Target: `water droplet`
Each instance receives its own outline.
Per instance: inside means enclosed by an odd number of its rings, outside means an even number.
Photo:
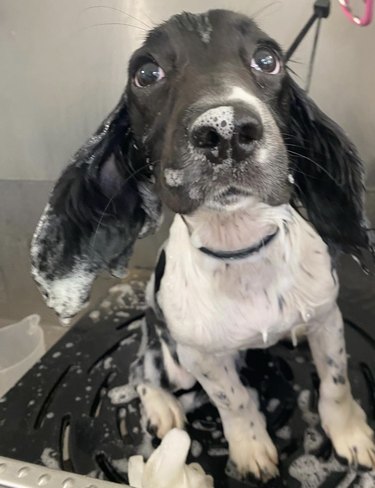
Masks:
[[[266,344],[268,340],[268,331],[264,331],[262,332],[263,342]]]
[[[291,330],[291,336],[293,347],[297,347],[298,343],[296,332],[295,328]]]
[[[302,314],[301,314],[304,321],[304,322],[308,322],[311,319],[313,315],[312,310],[308,309],[304,311],[303,310]]]

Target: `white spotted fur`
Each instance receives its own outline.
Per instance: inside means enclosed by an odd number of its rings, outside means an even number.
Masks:
[[[325,314],[335,301],[339,289],[331,272],[331,261],[325,244],[312,228],[288,205],[276,208],[257,203],[247,209],[228,213],[222,213],[202,210],[195,216],[187,219],[192,231],[190,236],[188,227],[180,216],[176,216],[171,228],[168,242],[165,249],[167,261],[158,299],[172,334],[178,343],[219,354],[253,347],[269,347],[306,321],[308,314],[318,316]],[[228,264],[204,254],[197,248],[202,246],[222,250],[235,250],[247,247],[260,241],[264,236],[273,233],[277,227],[280,231],[274,241],[266,248],[250,258]],[[283,302],[283,312],[279,310],[279,300]],[[267,344],[263,340],[263,332],[267,333]]]
[[[250,390],[244,387],[238,377],[235,364],[239,350],[271,346],[284,337],[297,337],[296,332],[305,329],[321,381],[319,409],[322,425],[338,453],[351,462],[373,467],[375,460],[372,434],[363,411],[353,398],[348,380],[342,317],[336,303],[338,288],[337,278],[332,266],[327,246],[313,228],[289,205],[271,207],[249,198],[229,211],[217,211],[201,208],[195,214],[184,219],[177,215],[170,229],[170,236],[165,246],[166,266],[157,299],[172,335],[177,342],[177,351],[181,365],[199,382],[219,410],[231,457],[241,475],[251,473],[265,481],[277,475],[277,452],[267,432],[265,422]],[[203,254],[198,248],[203,246],[216,250],[239,250],[256,243],[278,229],[276,239],[258,253],[242,260],[225,262]],[[158,427],[163,433],[173,418],[169,399]],[[170,427],[177,427],[181,419],[176,419]],[[158,393],[158,402],[164,400]],[[167,369],[173,371],[169,361]]]

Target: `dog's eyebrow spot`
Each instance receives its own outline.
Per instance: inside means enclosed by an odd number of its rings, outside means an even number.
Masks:
[[[213,29],[211,24],[209,20],[208,14],[204,14],[201,17],[202,22],[198,24],[198,29],[197,29],[203,43],[207,44],[210,42],[211,38],[211,34]]]
[[[184,176],[184,171],[180,169],[174,169],[168,168],[164,170],[164,176],[166,184],[171,187],[178,187],[182,185]]]
[[[206,44],[210,42],[213,29],[209,19],[209,12],[202,14],[196,14],[186,12],[175,16],[174,20],[179,27],[190,32],[196,32],[199,36],[202,42]]]

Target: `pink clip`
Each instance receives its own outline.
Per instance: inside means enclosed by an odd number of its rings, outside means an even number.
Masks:
[[[350,0],[339,0],[340,5],[344,13],[350,21],[359,26],[366,26],[370,24],[372,20],[373,14],[373,0],[364,0],[365,6],[365,10],[362,17],[355,16],[350,6]]]

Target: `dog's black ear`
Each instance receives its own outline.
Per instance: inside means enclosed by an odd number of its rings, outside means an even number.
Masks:
[[[93,281],[98,273],[107,270],[116,277],[123,276],[136,239],[154,232],[160,223],[161,205],[153,190],[151,170],[142,151],[134,140],[129,121],[126,98],[123,97],[115,109],[102,124],[97,131],[77,153],[57,182],[35,232],[31,247],[32,273],[48,305],[56,311],[62,321],[67,321],[79,312],[87,302]]]
[[[328,245],[333,254],[340,250],[354,256],[364,264],[365,258],[363,251],[374,251],[364,209],[364,171],[363,164],[356,149],[340,127],[318,108],[305,92],[288,76],[287,82],[289,91],[290,117],[287,131],[284,136],[288,152],[295,184],[294,204],[304,206],[311,222]]]

